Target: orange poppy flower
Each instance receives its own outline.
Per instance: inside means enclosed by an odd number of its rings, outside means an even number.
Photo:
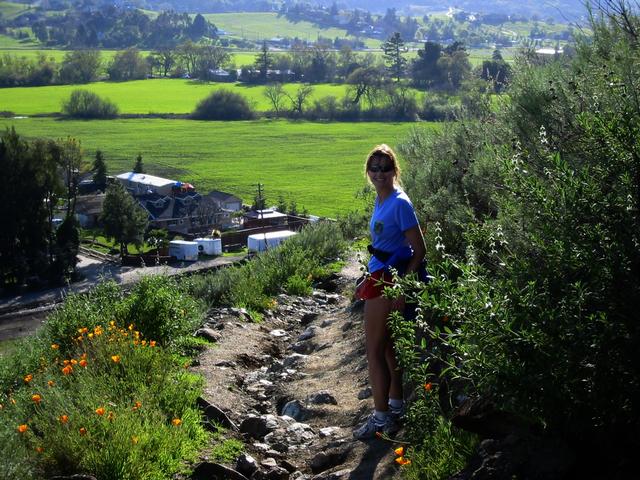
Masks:
[[[35,451],[38,453],[42,453],[44,452],[44,448],[40,446],[36,446],[38,447],[35,447]]]
[[[155,347],[157,342],[155,340],[151,340],[150,342],[149,340],[149,346],[151,347]]]
[[[79,364],[81,367],[85,367],[86,368],[88,363],[87,360],[83,359],[81,360],[80,360]]]
[[[404,447],[402,446],[397,448],[394,451],[394,453],[398,456],[402,457],[404,454]]]
[[[47,383],[49,387],[53,387],[55,384],[56,383],[52,380],[49,380]]]
[[[62,367],[62,372],[64,375],[68,375],[72,373],[73,371],[73,367],[72,369],[71,365],[68,365],[63,368]]]
[[[85,427],[81,427],[79,430],[79,434],[83,436],[87,434],[87,431]]]
[[[59,345],[54,343],[55,344],[51,344],[51,349],[56,350],[60,349],[59,348]]]
[[[60,423],[64,424],[68,423],[69,419],[70,418],[66,415],[62,415],[58,417],[58,419],[60,422]]]
[[[174,418],[171,423],[172,423],[173,426],[180,426],[182,424],[182,420],[178,418]]]
[[[401,466],[403,466],[411,464],[411,460],[405,458],[401,456],[395,459],[396,464],[397,463]]]
[[[24,382],[27,383],[31,382],[33,379],[33,375],[31,374],[27,374],[24,378]]]
[[[40,403],[42,399],[41,395],[37,394],[33,394],[31,398],[34,403],[39,404],[41,404]]]
[[[105,411],[106,410],[102,407],[98,407],[95,411],[96,414],[100,416],[104,415]]]
[[[22,424],[17,427],[17,431],[20,433],[24,433],[28,430],[28,426],[26,424]]]
[[[112,357],[111,355],[111,360],[115,363],[120,363],[121,358],[120,357],[119,355],[113,355]]]
[[[432,389],[433,388],[431,382],[429,382],[424,385],[424,388],[426,392],[430,392]]]
[[[135,411],[139,409],[142,405],[140,401],[136,401],[133,407],[132,408],[133,411]]]

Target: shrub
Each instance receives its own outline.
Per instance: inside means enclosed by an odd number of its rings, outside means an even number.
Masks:
[[[199,103],[192,114],[193,118],[201,120],[249,120],[255,118],[255,114],[248,102],[242,95],[228,90],[221,89],[214,92]]]
[[[63,103],[62,110],[63,114],[69,117],[85,119],[107,119],[116,117],[118,114],[118,107],[113,103],[107,99],[103,99],[93,92],[77,89],[72,92],[68,100]]]

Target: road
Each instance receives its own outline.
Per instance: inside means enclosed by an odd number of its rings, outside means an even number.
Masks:
[[[0,341],[17,338],[31,334],[42,324],[51,309],[70,293],[77,293],[86,291],[99,282],[107,280],[113,280],[122,285],[134,284],[143,277],[149,275],[180,275],[193,272],[218,268],[236,263],[244,259],[244,256],[219,257],[195,262],[177,262],[173,264],[141,268],[119,266],[111,263],[106,263],[84,255],[78,255],[79,261],[77,268],[81,280],[66,286],[0,298]]]

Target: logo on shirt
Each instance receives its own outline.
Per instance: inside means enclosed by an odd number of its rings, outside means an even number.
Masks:
[[[376,235],[381,235],[383,231],[384,227],[384,226],[383,222],[377,221],[375,221],[373,230]]]

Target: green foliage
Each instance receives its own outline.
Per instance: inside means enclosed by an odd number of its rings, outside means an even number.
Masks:
[[[62,113],[66,116],[73,118],[90,119],[104,119],[115,118],[118,114],[118,107],[108,99],[102,99],[96,94],[90,91],[77,89],[72,92],[68,100],[63,103],[62,108]]]
[[[103,324],[100,330],[91,330],[92,338],[83,333],[66,355],[66,367],[62,359],[49,356],[41,359],[37,370],[17,370],[19,377],[31,373],[32,379],[10,394],[13,401],[7,401],[6,391],[0,394],[4,407],[0,412],[3,427],[0,431],[2,448],[11,448],[15,453],[7,456],[0,467],[0,476],[11,479],[11,473],[22,471],[38,477],[85,472],[104,478],[161,479],[183,468],[183,460],[193,458],[206,438],[195,403],[202,389],[201,380],[187,373],[163,349],[140,343],[143,339],[131,331]],[[27,425],[24,434],[17,431],[18,425]],[[39,398],[36,402],[32,396],[37,394]]]
[[[96,50],[74,50],[66,53],[59,72],[59,78],[62,83],[75,84],[79,84],[88,83],[96,80],[102,64],[100,51]]]
[[[126,81],[146,78],[149,68],[147,63],[136,48],[129,48],[129,49],[117,52],[113,58],[112,62],[108,68],[108,72],[110,80],[117,81]]]
[[[234,439],[225,439],[214,447],[211,453],[213,457],[216,461],[229,464],[233,463],[244,450],[244,444],[242,441]]]
[[[255,115],[251,107],[245,98],[240,94],[227,90],[217,90],[199,103],[192,114],[192,118],[203,120],[251,120]]]
[[[94,161],[92,166],[93,178],[94,183],[101,189],[103,190],[106,188],[107,178],[107,169],[103,154],[101,150],[97,150],[96,152]]]
[[[640,299],[640,197],[640,121],[640,109],[633,93],[638,90],[638,51],[625,27],[628,21],[610,12],[608,22],[594,23],[594,40],[580,43],[577,56],[571,63],[563,59],[541,66],[527,57],[520,58],[513,75],[509,100],[493,119],[490,114],[480,121],[467,120],[429,140],[416,132],[402,150],[410,164],[407,189],[422,214],[432,223],[430,271],[435,278],[416,295],[418,339],[400,322],[393,328],[400,357],[410,378],[440,382],[454,399],[458,392],[491,397],[500,407],[543,425],[547,432],[580,447],[581,463],[597,452],[618,473],[631,465],[621,460],[637,449],[640,373],[634,352],[640,339],[636,314]],[[416,288],[409,280],[401,282],[407,293]]]
[[[291,288],[291,293],[302,294],[308,293],[313,280],[321,279],[331,273],[327,265],[339,257],[346,247],[338,226],[330,222],[307,225],[298,235],[289,239],[277,248],[271,249],[258,255],[243,266],[227,268],[209,275],[189,279],[189,290],[195,297],[203,299],[210,305],[223,305],[243,307],[251,310],[262,311],[273,306],[272,297]]]

